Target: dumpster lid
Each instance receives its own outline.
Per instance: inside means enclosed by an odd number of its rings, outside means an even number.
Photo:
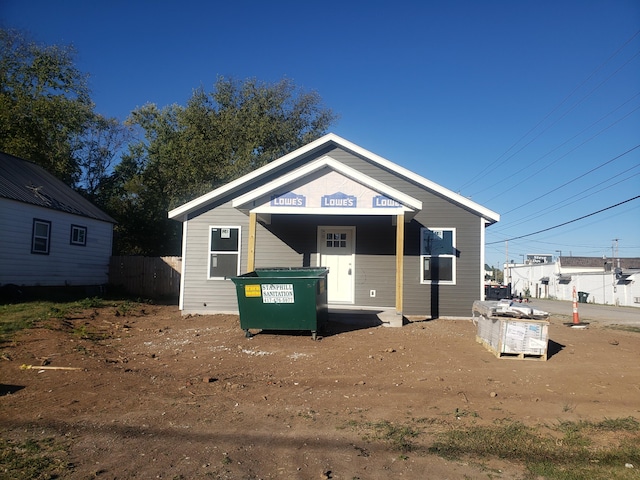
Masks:
[[[310,277],[314,278],[326,276],[330,270],[326,267],[266,267],[264,268],[256,268],[253,272],[248,272],[233,278],[262,277],[293,278],[297,278]]]

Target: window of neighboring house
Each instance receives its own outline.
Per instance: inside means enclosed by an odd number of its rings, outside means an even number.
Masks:
[[[456,260],[457,256],[456,243],[456,231],[452,228],[421,228],[421,283],[456,284]]]
[[[241,231],[240,227],[212,226],[210,228],[208,279],[223,279],[238,275],[240,271],[240,265]]]
[[[71,230],[70,243],[73,245],[86,246],[86,238],[87,228],[82,226],[75,225],[71,225]]]
[[[33,219],[32,236],[32,244],[31,253],[36,254],[43,254],[48,255],[50,251],[51,222],[49,221],[38,219]]]

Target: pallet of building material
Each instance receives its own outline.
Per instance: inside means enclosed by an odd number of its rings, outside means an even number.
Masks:
[[[500,316],[518,318],[537,319],[541,320],[549,317],[549,313],[545,311],[540,310],[529,304],[525,304],[507,299],[503,299],[499,301],[474,301],[472,308],[472,312],[473,316],[480,315],[487,317],[493,317]]]
[[[521,319],[498,317],[486,317],[482,315],[474,318],[478,328],[476,341],[482,344],[498,358],[511,358],[518,359],[547,360],[548,334],[548,322],[544,320]]]
[[[547,361],[547,353],[541,354],[517,353],[511,353],[501,352],[497,350],[483,339],[477,336],[476,341],[481,344],[497,358],[504,358],[526,360]]]

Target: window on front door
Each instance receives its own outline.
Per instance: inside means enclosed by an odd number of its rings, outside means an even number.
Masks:
[[[326,247],[330,249],[333,248],[345,248],[347,245],[347,233],[326,233]]]

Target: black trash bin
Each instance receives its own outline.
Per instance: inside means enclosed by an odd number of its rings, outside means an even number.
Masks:
[[[578,302],[581,303],[587,303],[587,299],[589,295],[589,293],[587,292],[583,292],[579,291],[578,294]]]
[[[230,279],[235,283],[240,317],[240,324],[247,337],[252,336],[248,329],[275,330],[310,330],[314,341],[317,337],[317,333],[328,319],[327,292],[327,281],[328,269],[323,267],[278,267],[276,268],[262,268]]]

